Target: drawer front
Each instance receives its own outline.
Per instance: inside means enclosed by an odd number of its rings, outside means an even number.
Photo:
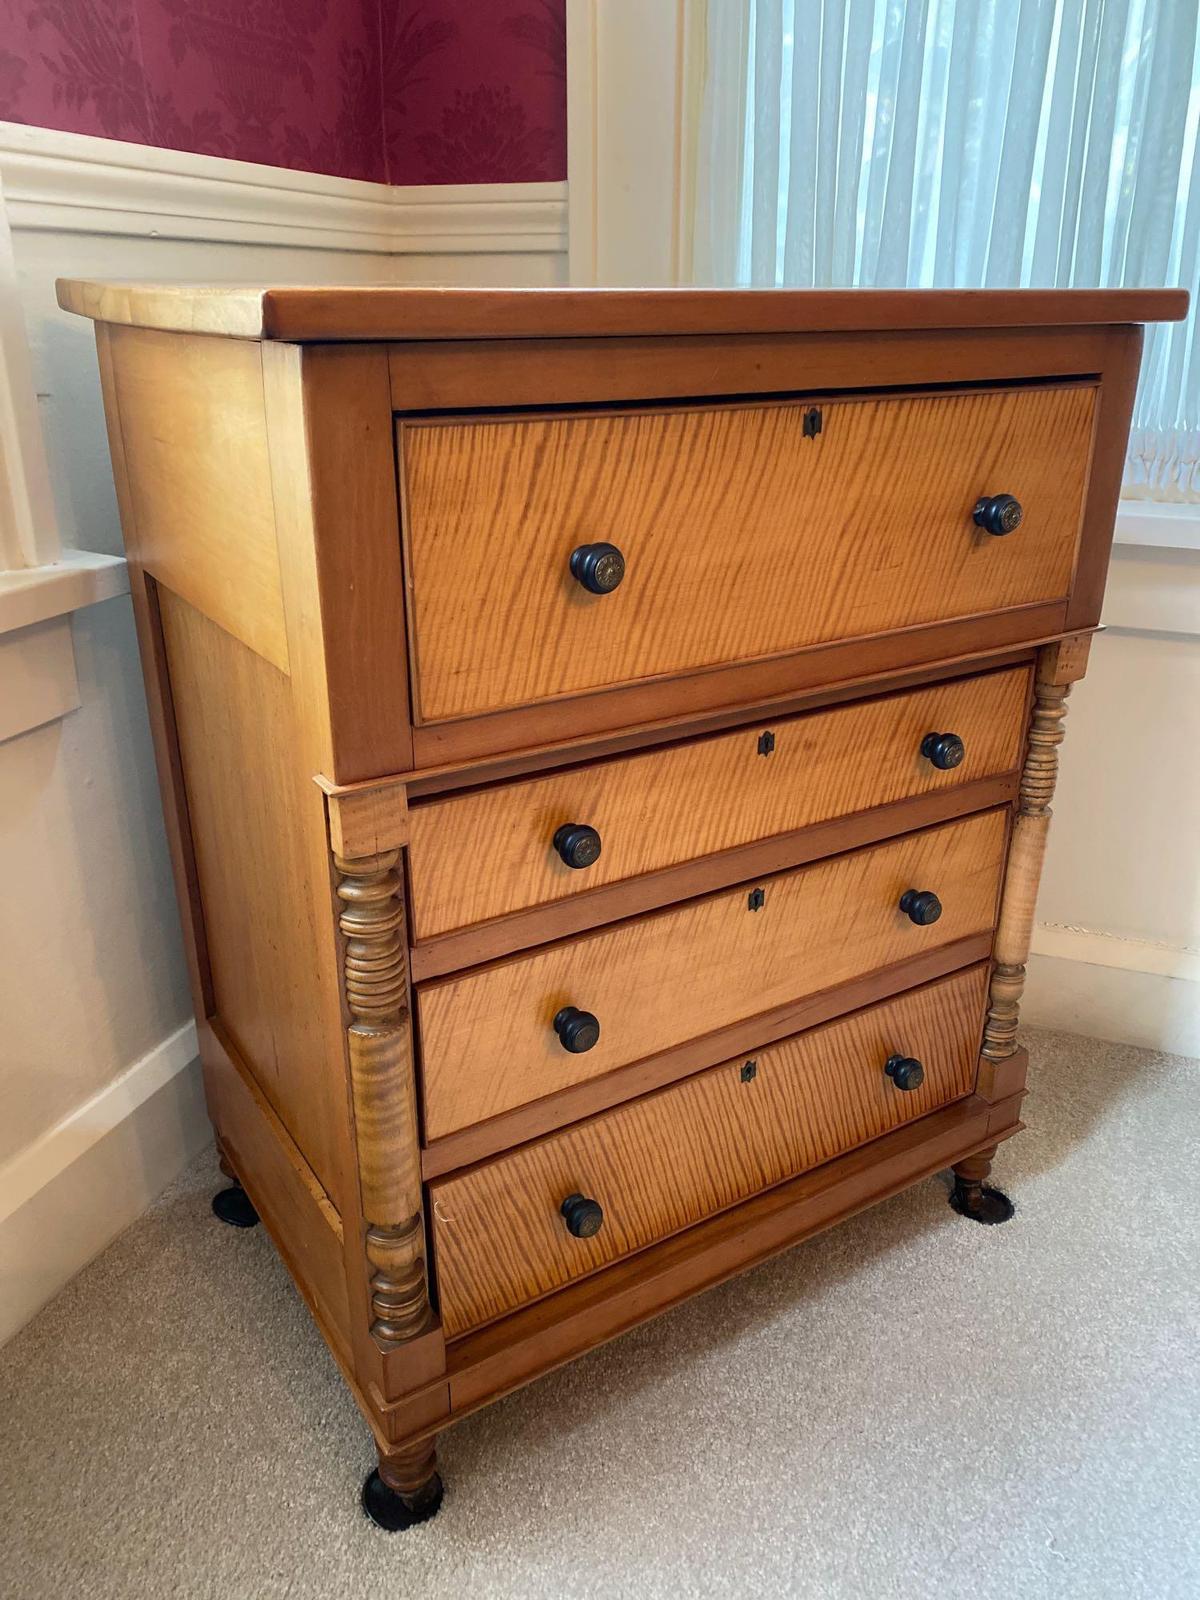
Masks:
[[[742,1057],[431,1186],[439,1296],[445,1333],[452,1338],[970,1092],[975,1075],[988,974],[986,963],[755,1053],[751,1065]],[[604,1215],[598,1234],[581,1239],[568,1232],[560,1207],[574,1193],[598,1202]],[[920,1086],[902,1091],[884,1069],[893,1054],[921,1061],[924,1077]]]
[[[455,977],[418,987],[426,1136],[433,1139],[895,962],[993,927],[1005,844],[1007,812],[994,810],[747,884]],[[554,1018],[569,1006],[599,1018],[600,1040],[584,1053],[569,1053],[554,1030]],[[942,916],[930,925],[915,925],[897,906],[908,888],[934,891],[943,903]]]
[[[822,404],[820,433],[806,437],[804,403],[596,415],[401,423],[399,431],[408,571],[412,594],[414,700],[420,722],[447,719],[957,618],[1066,597],[1070,587],[1089,461],[1096,390],[1076,384],[1022,390],[845,400]],[[569,572],[572,550],[597,542],[613,542],[626,558],[625,579],[609,594],[591,594]],[[1026,515],[1016,532],[996,537],[974,526],[971,514],[980,495],[1016,495]]]
[[[1029,676],[1022,668],[844,706],[682,745],[416,806],[410,812],[410,902],[415,936],[419,940],[844,815],[1012,771],[1020,762]],[[598,833],[601,853],[585,867],[568,866],[553,844],[556,833],[570,823]],[[966,749],[957,767],[940,768],[920,750],[929,733],[955,733]]]

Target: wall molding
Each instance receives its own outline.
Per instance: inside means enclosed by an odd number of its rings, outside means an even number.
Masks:
[[[1022,1001],[1022,1020],[1036,1026],[1187,1056],[1200,1056],[1200,951],[1114,936],[1085,929],[1040,924],[1035,927],[1025,992]]]
[[[5,1291],[0,1303],[0,1344],[16,1332],[108,1243],[134,1222],[212,1137],[203,1101],[195,1025],[188,1022],[114,1080],[0,1167],[0,1275]]]
[[[1200,549],[1181,547],[1151,547],[1122,543],[1113,546],[1102,615],[1104,626],[1118,631],[1167,635],[1179,638],[1200,637]]]
[[[13,229],[254,244],[398,255],[456,253],[561,253],[567,246],[567,187],[565,182],[402,187],[266,166],[0,121],[0,171]]]
[[[1040,923],[1035,926],[1032,949],[1035,954],[1076,961],[1105,968],[1139,972],[1200,983],[1200,950],[1156,942],[1137,940],[1079,927]]]
[[[1192,502],[1163,502],[1123,497],[1119,503],[1114,540],[1116,545],[1137,546],[1161,549],[1200,549],[1200,504]]]

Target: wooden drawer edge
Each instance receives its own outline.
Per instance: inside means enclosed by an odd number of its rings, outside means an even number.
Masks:
[[[761,721],[807,713],[880,694],[891,694],[1034,663],[1039,640],[1030,645],[980,651],[948,660],[843,681],[838,684],[747,701],[708,712],[679,714],[631,726],[618,732],[591,734],[534,745],[522,750],[424,768],[337,790],[348,793],[386,783],[404,783],[409,800],[442,797],[463,788],[533,776],[566,766],[627,754],[637,754],[663,744],[732,731]],[[318,779],[327,792],[338,787]]]
[[[432,1141],[422,1151],[422,1177],[427,1181],[494,1156],[588,1116],[677,1081],[746,1051],[757,1049],[923,983],[937,979],[991,956],[991,930],[961,939],[743,1021],[616,1070]]]
[[[421,982],[726,887],[1011,802],[1017,795],[1020,773],[1014,772],[852,813],[608,885],[572,897],[457,930],[410,946],[411,981]]]
[[[1065,598],[809,648],[769,659],[714,667],[651,682],[637,682],[466,719],[413,726],[415,767],[437,767],[497,756],[546,745],[552,730],[564,742],[654,723],[802,695],[805,690],[879,681],[925,666],[944,669],[962,661],[975,661],[1010,647],[1036,645],[1062,636],[1069,606]],[[1079,622],[1082,628],[1099,619],[1090,617]]]
[[[900,1129],[563,1290],[447,1347],[447,1369],[454,1420],[687,1298],[709,1288],[980,1150],[1019,1132],[1019,1095],[993,1107],[975,1095]]]

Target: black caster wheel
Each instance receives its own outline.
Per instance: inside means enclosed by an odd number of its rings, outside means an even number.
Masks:
[[[363,1484],[361,1501],[365,1514],[375,1525],[388,1532],[403,1531],[434,1518],[442,1503],[444,1490],[440,1476],[436,1472],[415,1496],[404,1496],[389,1488],[376,1468],[370,1472]]]
[[[1015,1210],[1013,1202],[1002,1192],[990,1186],[956,1180],[948,1202],[958,1214],[981,1223],[991,1225],[1007,1222],[1013,1217]]]
[[[259,1216],[245,1191],[237,1184],[217,1193],[211,1203],[213,1212],[221,1221],[231,1226],[243,1229],[254,1227],[259,1221]]]

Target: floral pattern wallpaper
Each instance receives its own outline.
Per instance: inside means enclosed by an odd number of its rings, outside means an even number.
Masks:
[[[565,0],[0,0],[0,119],[153,145],[393,184],[441,184],[559,180],[566,176]]]

